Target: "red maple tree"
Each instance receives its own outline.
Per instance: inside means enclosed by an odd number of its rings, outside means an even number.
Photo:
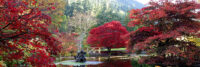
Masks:
[[[130,17],[132,20],[129,24],[128,26],[134,26],[136,25],[145,26],[131,33],[130,38],[131,38],[129,47],[127,47],[131,50],[136,51],[142,50],[140,51],[146,51],[146,53],[150,56],[142,58],[141,58],[139,62],[144,63],[150,64],[171,65],[191,65],[200,63],[200,47],[196,46],[194,42],[188,41],[187,42],[187,37],[191,36],[198,37],[200,29],[200,24],[198,20],[200,16],[200,11],[197,10],[200,9],[200,4],[196,3],[195,1],[183,0],[172,0],[174,1],[168,0],[160,0],[158,1],[151,1],[148,6],[141,9],[134,9],[130,11]],[[181,40],[177,38],[185,38],[184,40]]]
[[[29,7],[31,3],[19,0],[0,0],[0,49],[1,53],[0,54],[3,58],[3,61],[10,62],[13,60],[24,59],[26,64],[30,64],[34,66],[40,65],[39,66],[52,64],[54,59],[51,55],[57,55],[57,54],[60,50],[61,47],[58,45],[59,43],[52,35],[48,30],[49,23],[50,25],[51,23],[51,17],[48,16],[41,12],[42,11],[35,7]],[[24,55],[25,50],[31,52],[31,55],[27,56]],[[29,47],[26,46],[31,46],[35,48],[33,49],[25,49]]]
[[[76,45],[78,41],[77,38],[79,35],[76,33],[72,33],[63,32],[55,34],[57,35],[56,39],[60,41],[61,42],[63,42],[61,44],[63,48],[61,50],[60,55],[63,56],[67,56],[67,54],[71,54],[72,57],[74,52],[75,53],[76,53],[78,49],[77,45]]]
[[[111,49],[112,48],[116,48],[125,47],[126,45],[127,39],[126,39],[122,37],[128,33],[128,32],[125,27],[123,27],[119,21],[111,21],[113,22],[105,23],[104,25],[94,28],[91,30],[90,29],[90,33],[87,40],[88,44],[89,44],[94,47],[103,47],[107,48],[109,53],[110,53]]]

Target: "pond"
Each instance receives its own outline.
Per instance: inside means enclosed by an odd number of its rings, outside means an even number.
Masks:
[[[109,60],[105,57],[100,57],[96,58],[98,57],[94,57],[92,58],[87,58],[87,62],[85,64],[83,63],[74,63],[74,61],[73,60],[69,60],[61,63],[56,65],[58,65],[58,67],[133,67],[131,63],[131,58],[121,57],[113,57],[110,59]]]

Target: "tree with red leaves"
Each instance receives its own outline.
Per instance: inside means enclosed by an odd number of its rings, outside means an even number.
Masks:
[[[78,48],[76,44],[77,44],[78,40],[77,39],[79,35],[76,33],[71,33],[61,32],[63,33],[59,33],[55,34],[57,35],[56,39],[60,41],[61,42],[63,42],[61,44],[63,48],[61,50],[60,55],[63,56],[70,56],[67,54],[71,54],[72,57],[74,52],[75,54],[78,50]]]
[[[128,32],[125,27],[122,26],[119,21],[111,21],[113,22],[105,23],[104,25],[94,28],[91,30],[90,29],[90,33],[87,40],[88,44],[90,44],[92,46],[99,47],[103,47],[107,48],[109,53],[110,53],[111,49],[112,48],[116,48],[125,47],[126,45],[127,39],[126,39],[122,37],[128,33]]]
[[[29,64],[33,66],[43,66],[53,64],[54,57],[51,56],[53,55],[57,55],[58,51],[59,53],[60,51],[61,46],[59,46],[59,43],[52,35],[48,30],[49,23],[50,25],[51,23],[51,17],[42,13],[38,8],[34,7],[29,7],[31,3],[19,0],[0,0],[0,52],[1,50],[0,55],[1,56],[3,57],[3,61],[6,61],[7,64],[11,66],[16,65],[18,66],[19,63],[13,63],[15,59],[16,60],[23,60],[25,61],[21,63],[24,64]]]
[[[200,29],[200,23],[198,20],[200,17],[200,13],[199,8],[200,10],[200,4],[196,3],[195,1],[183,0],[161,0],[157,1],[151,1],[148,6],[141,9],[134,9],[130,11],[130,17],[132,20],[129,24],[128,26],[130,26],[134,27],[135,25],[140,26],[144,26],[135,31],[130,34],[130,44],[128,48],[129,49],[135,51],[146,51],[146,53],[150,56],[142,58],[138,61],[141,63],[153,64],[168,65],[186,65],[190,66],[192,65],[199,64],[200,62],[200,47],[196,46],[196,43],[191,41],[187,40],[187,37],[193,36],[194,37],[198,37]]]

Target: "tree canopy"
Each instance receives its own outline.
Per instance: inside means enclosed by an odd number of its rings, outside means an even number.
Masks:
[[[128,33],[128,32],[125,27],[122,26],[119,21],[111,21],[113,22],[105,23],[105,24],[95,28],[94,27],[91,31],[90,29],[89,35],[87,40],[88,44],[90,44],[92,46],[98,47],[113,48],[125,47],[127,40],[123,38],[124,35]]]
[[[200,25],[199,21],[196,21],[199,19],[200,15],[199,7],[200,5],[194,1],[184,0],[172,0],[174,1],[168,0],[161,0],[157,1],[151,1],[148,6],[141,9],[134,9],[130,11],[130,17],[133,21],[129,22],[129,26],[144,26],[135,31],[131,33],[130,38],[131,38],[129,48],[130,49],[134,51],[145,51],[151,56],[149,57],[143,58],[139,61],[142,63],[152,64],[171,65],[184,65],[182,64],[190,65],[199,63],[200,57],[200,50],[198,46],[196,46],[196,43],[191,41],[186,40],[188,36],[189,37],[192,36],[199,37]]]
[[[0,52],[1,50],[0,55],[4,58],[2,59],[12,66],[15,59],[16,60],[23,60],[25,61],[21,63],[28,64],[35,66],[40,66],[53,64],[54,57],[51,56],[53,55],[57,55],[58,51],[59,53],[60,51],[61,46],[59,46],[59,41],[56,40],[48,30],[48,27],[51,23],[51,17],[43,13],[42,12],[39,8],[35,7],[28,7],[35,2],[31,2],[16,0],[0,0]],[[37,59],[39,58],[40,60]]]

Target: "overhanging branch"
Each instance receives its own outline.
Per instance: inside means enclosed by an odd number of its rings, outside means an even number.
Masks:
[[[19,37],[21,35],[23,35],[27,33],[28,32],[24,32],[13,36],[0,39],[0,41],[7,40]]]

